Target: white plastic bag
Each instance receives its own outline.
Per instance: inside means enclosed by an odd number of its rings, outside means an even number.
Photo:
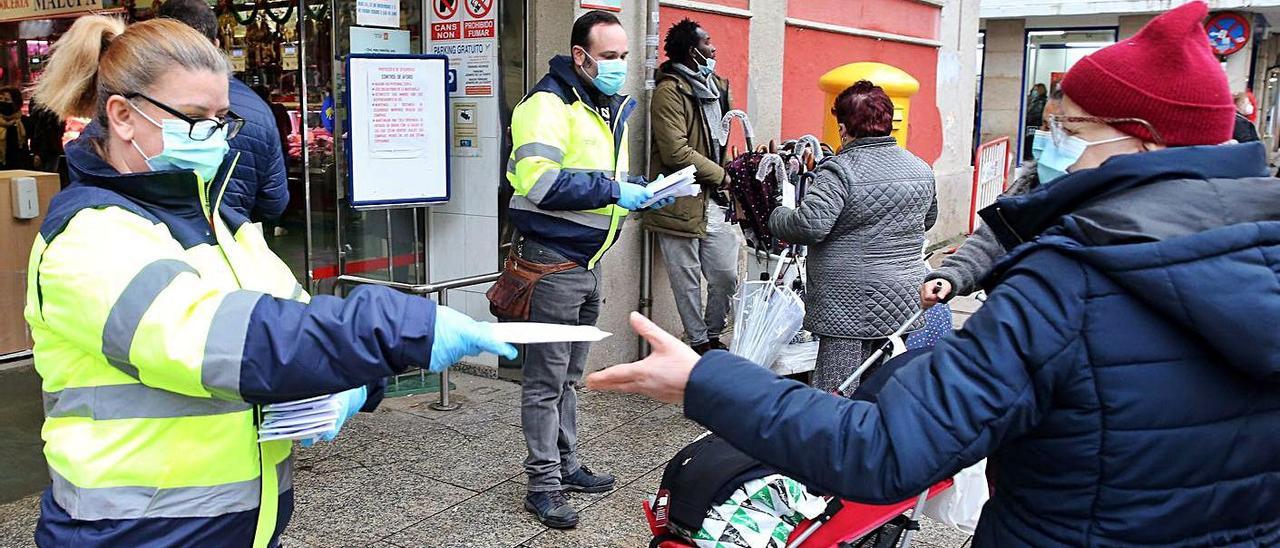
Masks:
[[[934,520],[968,534],[973,534],[982,512],[983,507],[989,498],[990,493],[985,471],[987,460],[983,459],[971,467],[961,470],[954,478],[953,487],[937,495],[926,503],[923,508],[924,514]]]
[[[819,341],[812,340],[807,342],[793,343],[784,346],[770,369],[779,375],[789,375],[811,371],[815,369],[816,361],[818,355]]]

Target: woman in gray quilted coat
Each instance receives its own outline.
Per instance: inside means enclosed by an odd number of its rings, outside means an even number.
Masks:
[[[839,154],[821,163],[815,180],[797,209],[779,208],[770,217],[771,232],[789,243],[809,245],[805,328],[820,337],[820,349],[811,385],[827,392],[836,389],[855,368],[920,307],[919,289],[927,272],[921,255],[925,232],[934,225],[937,214],[934,175],[929,165],[902,147],[891,136],[894,106],[883,90],[867,81],[859,81],[838,96],[832,111],[839,123],[843,145]],[[919,320],[909,330],[923,327]]]

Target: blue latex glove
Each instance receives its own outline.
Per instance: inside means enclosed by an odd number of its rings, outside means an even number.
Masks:
[[[367,386],[362,386],[338,394],[339,410],[339,415],[334,428],[321,434],[317,437],[304,439],[301,443],[303,447],[311,447],[317,441],[331,441],[336,438],[340,430],[346,421],[360,411],[367,399]]]
[[[464,357],[477,355],[486,352],[498,355],[513,360],[517,354],[516,348],[512,345],[495,340],[492,336],[490,325],[478,322],[463,314],[445,306],[437,306],[434,330],[434,340],[432,348],[429,370],[438,373],[459,362]]]
[[[620,196],[616,204],[627,210],[634,211],[641,209],[641,205],[653,197],[653,193],[643,186],[637,184],[625,182],[620,182]]]

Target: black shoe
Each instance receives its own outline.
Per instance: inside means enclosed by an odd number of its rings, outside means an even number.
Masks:
[[[524,503],[525,509],[534,514],[541,523],[549,527],[557,529],[566,529],[575,527],[579,521],[579,516],[564,493],[560,491],[552,491],[548,492],[528,492]]]
[[[595,475],[585,466],[581,466],[579,470],[572,474],[561,478],[561,484],[564,491],[580,492],[587,493],[602,493],[607,492],[613,489],[615,484],[615,477],[611,475],[605,474]]]
[[[728,347],[721,343],[719,339],[712,338],[708,342],[693,346],[693,350],[700,355],[704,355],[715,350],[728,350]]]

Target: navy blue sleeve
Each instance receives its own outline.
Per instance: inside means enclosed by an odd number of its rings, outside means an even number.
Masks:
[[[610,174],[602,171],[574,171],[563,169],[541,199],[536,201],[539,208],[550,211],[579,211],[597,209],[616,203],[620,197],[620,187]]]
[[[281,145],[278,139],[270,139],[260,143],[261,151],[257,158],[258,180],[260,184],[257,190],[252,219],[256,221],[273,221],[282,216],[286,209],[289,201],[289,193],[287,177],[287,172]]]
[[[259,404],[289,401],[337,392],[373,383],[387,376],[403,372],[411,367],[429,365],[432,348],[436,309],[432,300],[406,295],[383,287],[359,287],[347,297],[314,296],[309,304],[267,297],[258,300],[249,319],[240,372],[240,396],[246,401]]]
[[[933,352],[919,357],[892,374],[874,403],[841,398],[777,376],[770,371],[725,352],[708,353],[693,370],[685,395],[685,415],[720,435],[741,450],[807,485],[861,503],[884,504],[905,500],[994,452],[1004,443],[1033,429],[1049,409],[1055,387],[1085,356],[1078,338],[1083,282],[1054,284],[1039,271],[1023,269],[1009,278],[959,332],[940,341]]]

